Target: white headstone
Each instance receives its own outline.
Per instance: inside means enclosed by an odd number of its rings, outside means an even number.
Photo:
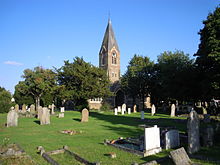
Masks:
[[[16,126],[18,125],[18,112],[17,114],[16,110],[10,110],[7,115],[7,127]]]
[[[151,115],[153,116],[156,112],[156,108],[154,104],[153,104],[151,108]]]
[[[165,149],[170,149],[174,148],[179,147],[180,143],[179,136],[179,131],[177,130],[170,130],[166,132],[165,135]]]
[[[144,118],[144,111],[141,111],[141,120],[145,119]]]
[[[126,110],[126,104],[123,104],[122,106],[122,110],[125,114]]]
[[[51,114],[54,114],[54,110],[55,106],[53,103],[51,106]]]
[[[175,107],[176,109],[175,104],[172,104],[171,107],[171,114],[170,115],[171,117],[175,117]]]
[[[64,118],[64,113],[59,113],[58,116],[58,118]]]
[[[121,112],[121,106],[118,106],[118,112]]]
[[[128,114],[131,114],[131,108],[128,108]]]
[[[65,108],[64,107],[60,107],[60,112],[63,113],[65,112]]]
[[[124,109],[122,109],[121,112],[122,115],[126,114],[125,113]]]
[[[118,115],[118,111],[117,108],[114,108],[114,115]]]

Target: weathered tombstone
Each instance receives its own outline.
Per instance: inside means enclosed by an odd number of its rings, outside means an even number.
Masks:
[[[118,115],[118,111],[117,108],[114,108],[114,115]]]
[[[82,112],[81,116],[82,114],[81,118],[81,122],[88,122],[89,114],[89,112],[85,107],[82,111]]]
[[[179,147],[180,143],[179,134],[178,130],[170,130],[166,132],[165,135],[165,149],[172,149],[178,147]]]
[[[191,161],[188,156],[184,148],[182,147],[180,148],[170,152],[170,155],[172,159],[175,164],[176,165],[191,165]]]
[[[210,125],[207,126],[207,127],[203,129],[203,136],[202,137],[203,141],[203,145],[206,147],[208,147],[213,146],[214,132],[214,130],[212,126]]]
[[[30,109],[30,113],[35,113],[35,105],[31,104]]]
[[[144,111],[141,111],[141,120],[144,120]]]
[[[40,117],[40,123],[41,125],[50,124],[50,113],[48,109],[49,108],[43,107],[42,109],[42,113]]]
[[[15,106],[15,111],[17,111],[18,113],[19,109],[19,105],[17,103]]]
[[[64,107],[60,107],[60,112],[63,113],[65,112],[65,108]]]
[[[124,109],[122,109],[121,112],[122,115],[126,114],[125,113]]]
[[[145,128],[144,146],[144,148],[146,156],[150,155],[155,154],[161,151],[160,142],[160,129],[156,126],[158,125],[154,125],[154,127]]]
[[[128,114],[131,114],[131,108],[128,108]]]
[[[121,106],[118,106],[118,112],[121,112]]]
[[[22,106],[22,112],[25,113],[26,111],[26,105],[24,103]]]
[[[206,123],[210,123],[211,119],[210,121],[210,114],[205,114],[204,117],[203,122]]]
[[[199,118],[197,112],[193,110],[194,111],[191,111],[187,120],[187,124],[188,138],[188,153],[191,154],[195,153],[196,152],[200,149],[200,145],[199,128]]]
[[[153,116],[156,112],[156,108],[154,104],[153,104],[151,108],[151,115]]]
[[[125,113],[126,111],[126,104],[123,104],[122,107],[122,112]]]
[[[58,118],[64,118],[64,113],[59,113],[58,116]]]
[[[137,105],[134,105],[133,108],[133,113],[136,113],[137,111]]]
[[[38,106],[37,113],[37,118],[40,119],[42,114],[42,109],[43,111],[42,106]]]
[[[14,110],[10,110],[7,115],[7,127],[17,126],[18,124],[18,113]]]
[[[54,110],[55,106],[53,103],[51,106],[51,114],[54,114]]]
[[[175,104],[172,104],[171,107],[171,114],[170,115],[171,117],[175,117]]]

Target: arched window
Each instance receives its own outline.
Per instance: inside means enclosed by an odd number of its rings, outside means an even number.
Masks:
[[[117,58],[116,53],[112,53],[112,64],[117,64]]]
[[[105,63],[105,55],[103,54],[101,58],[101,62],[103,66]]]

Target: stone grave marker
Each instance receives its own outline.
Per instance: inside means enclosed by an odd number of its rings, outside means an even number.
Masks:
[[[170,155],[172,159],[175,164],[176,165],[190,165],[192,164],[191,161],[188,156],[184,148],[182,147],[180,148],[170,152]]]
[[[35,105],[31,104],[30,109],[30,113],[35,113]]]
[[[156,126],[158,125],[154,125],[154,127],[151,127],[145,128],[144,146],[144,149],[148,156],[149,155],[155,154],[161,151],[160,142],[160,129]]]
[[[26,105],[24,103],[22,106],[22,112],[25,113],[26,111]]]
[[[144,111],[141,111],[141,120],[144,120]]]
[[[64,107],[60,107],[60,112],[63,113],[65,112],[65,108]]]
[[[171,114],[170,115],[171,117],[175,117],[175,107],[176,109],[175,104],[172,104],[171,107]]]
[[[40,123],[41,125],[50,124],[50,112],[48,108],[44,107],[42,109],[42,113],[40,117]]]
[[[118,115],[118,111],[117,108],[114,108],[114,115]]]
[[[53,116],[54,112],[55,106],[53,103],[51,106],[51,113]]]
[[[14,110],[10,110],[7,115],[7,127],[17,126],[18,124],[18,113]]]
[[[82,111],[81,116],[82,114],[81,118],[81,122],[88,122],[89,114],[89,112],[85,107]]]
[[[210,125],[207,126],[207,127],[203,129],[203,133],[202,137],[203,141],[203,146],[208,147],[209,147],[213,146],[214,132],[214,130],[212,126]]]
[[[15,106],[15,111],[17,111],[18,113],[19,109],[19,105],[17,103]]]
[[[131,108],[128,108],[128,114],[131,114]]]
[[[156,108],[154,104],[153,104],[151,108],[151,116],[153,116],[156,112]]]
[[[59,113],[58,116],[58,118],[64,118],[64,113]]]
[[[126,110],[126,104],[123,104],[122,107],[122,112],[124,112],[125,114]]]
[[[188,153],[191,154],[195,153],[196,152],[200,149],[200,144],[199,127],[199,118],[197,112],[193,110],[194,111],[191,111],[187,120],[187,124],[188,138]]]
[[[177,130],[170,130],[166,132],[165,135],[165,149],[172,149],[178,147],[179,147],[180,143],[179,135],[179,131]]]
[[[122,109],[121,112],[122,115],[126,114],[125,113],[124,109]]]
[[[118,106],[118,112],[122,113],[121,112],[121,106]]]
[[[134,105],[133,108],[133,113],[136,113],[137,111],[137,105]]]
[[[37,110],[37,115],[38,117],[36,118],[40,119],[42,114],[42,106],[39,106]]]

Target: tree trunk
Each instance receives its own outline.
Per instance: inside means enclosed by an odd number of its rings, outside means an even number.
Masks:
[[[40,105],[40,97],[38,96],[36,97],[35,98],[36,110],[38,110],[38,108]]]

